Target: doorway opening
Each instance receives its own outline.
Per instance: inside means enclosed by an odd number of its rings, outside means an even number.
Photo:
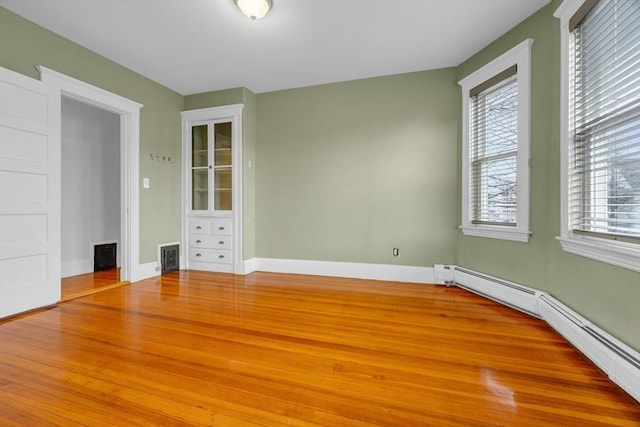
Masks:
[[[61,274],[61,299],[66,300],[79,292],[100,291],[104,287],[120,282],[120,254],[117,249],[122,236],[121,193],[121,178],[123,170],[121,163],[120,116],[109,111],[63,96],[61,100]]]

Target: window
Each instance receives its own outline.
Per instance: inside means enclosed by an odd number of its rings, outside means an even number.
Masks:
[[[462,230],[465,235],[495,238],[527,242],[529,237],[529,115],[530,79],[530,51],[534,40],[528,39],[459,82],[462,87],[463,105],[463,172]]]
[[[563,37],[563,113],[562,128],[563,179],[562,200],[563,218],[560,240],[564,250],[639,271],[640,269],[640,2],[624,0],[588,1],[566,0],[555,14],[561,18]]]
[[[471,195],[472,223],[477,224],[490,224],[510,226],[516,225],[516,161],[518,144],[517,135],[517,101],[518,87],[515,75],[499,82],[495,86],[471,96],[470,141]]]

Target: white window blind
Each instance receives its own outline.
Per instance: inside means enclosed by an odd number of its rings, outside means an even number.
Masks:
[[[517,164],[518,142],[518,88],[516,74],[518,68],[514,66],[494,78],[471,90],[470,137],[470,190],[471,223],[476,224],[483,224],[515,226],[517,222]]]
[[[603,0],[596,3],[572,31],[572,84],[573,92],[572,107],[573,127],[572,168],[569,173],[569,219],[571,231],[605,237],[635,241],[640,237],[640,1],[630,0]]]

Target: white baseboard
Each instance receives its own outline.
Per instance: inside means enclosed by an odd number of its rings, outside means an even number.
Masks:
[[[161,275],[161,265],[160,261],[153,261],[148,263],[142,264],[135,266],[131,269],[131,276],[130,281],[131,283],[149,278],[156,277]],[[179,258],[180,270],[184,269],[185,262],[183,254]]]
[[[454,266],[454,280],[456,285],[508,306],[544,320],[568,341],[608,375],[611,380],[640,402],[640,353],[631,348],[595,325],[547,293],[460,267]]]
[[[149,263],[141,264],[132,267],[131,272],[130,283],[150,278],[160,275],[160,271],[157,269],[158,263],[154,261]]]
[[[390,281],[398,281],[416,283],[435,283],[433,267],[426,267],[395,265],[359,263],[283,259],[263,258],[255,258],[245,261],[245,272],[257,271],[328,276]]]
[[[61,277],[63,278],[70,277],[93,272],[94,268],[94,264],[92,259],[85,259],[83,260],[69,261],[61,263]]]
[[[253,259],[244,260],[240,262],[235,264],[234,268],[234,272],[235,274],[246,275],[252,273],[256,271],[255,264],[255,258],[251,258]]]

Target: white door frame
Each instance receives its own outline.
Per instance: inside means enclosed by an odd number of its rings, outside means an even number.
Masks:
[[[121,171],[121,269],[120,281],[137,281],[136,273],[139,265],[139,192],[138,184],[139,180],[139,130],[140,110],[143,105],[42,66],[36,66],[40,73],[41,81],[60,90],[61,96],[120,115]]]

